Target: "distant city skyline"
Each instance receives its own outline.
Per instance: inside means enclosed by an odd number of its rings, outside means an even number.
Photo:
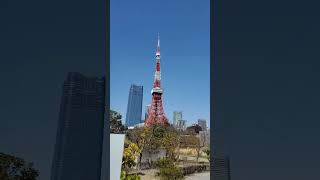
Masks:
[[[170,2],[170,6],[165,2],[151,2],[144,0],[137,6],[136,2],[127,1],[124,3],[117,1],[111,0],[111,25],[110,44],[111,48],[110,65],[110,108],[121,113],[123,118],[123,123],[126,116],[127,102],[127,91],[131,84],[138,84],[144,86],[143,95],[143,111],[145,111],[145,106],[151,103],[151,92],[155,67],[155,56],[158,32],[160,34],[161,46],[161,79],[162,87],[164,91],[163,95],[164,111],[170,123],[172,123],[173,111],[182,111],[188,126],[189,125],[196,123],[198,119],[207,119],[210,126],[210,27],[209,21],[210,17],[209,0],[201,1],[201,3],[194,1],[186,1],[182,4],[178,2]]]

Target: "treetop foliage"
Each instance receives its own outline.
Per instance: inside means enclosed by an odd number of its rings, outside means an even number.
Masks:
[[[0,179],[3,180],[36,180],[39,175],[39,172],[35,169],[33,168],[33,164],[25,161],[21,158],[6,154],[2,153],[0,153]]]
[[[114,133],[116,134],[123,133],[125,129],[126,128],[122,125],[121,118],[122,120],[122,115],[119,113],[113,110],[110,110],[109,117],[110,129],[110,133]]]

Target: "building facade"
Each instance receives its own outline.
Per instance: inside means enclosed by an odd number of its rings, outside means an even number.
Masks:
[[[216,180],[229,180],[231,179],[230,166],[230,161],[228,157],[214,157],[213,159],[213,163],[211,164],[213,171],[213,179]]]
[[[145,109],[145,115],[144,122],[147,118],[149,113],[149,110],[151,106],[150,104],[146,106]]]
[[[205,119],[198,119],[198,125],[203,129],[201,130],[206,131],[207,129],[207,123]]]
[[[142,122],[141,117],[142,119],[142,109],[143,91],[143,86],[133,85],[135,84],[131,85],[129,92],[129,95],[127,109],[125,125],[128,127],[131,126],[133,126]]]
[[[173,114],[173,126],[176,127],[178,126],[178,122],[181,121],[182,121],[182,111],[174,111]]]
[[[199,136],[201,144],[206,146],[210,147],[210,130],[205,130],[207,131],[199,131]]]
[[[176,124],[176,129],[179,130],[183,131],[186,130],[186,120],[178,120]]]
[[[63,85],[63,89],[61,101],[55,148],[51,173],[51,180],[68,180],[72,179],[83,180],[98,180],[100,179],[103,136],[105,104],[105,78],[87,77],[79,73],[69,73],[68,76]]]

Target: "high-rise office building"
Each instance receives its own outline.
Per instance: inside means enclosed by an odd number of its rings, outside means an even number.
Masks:
[[[202,131],[206,131],[207,129],[207,124],[205,119],[198,119],[198,124],[202,129]]]
[[[126,126],[133,126],[137,124],[141,123],[142,113],[142,109],[143,91],[143,86],[138,86],[133,84],[130,88],[128,101],[126,117]]]
[[[178,123],[178,122],[182,120],[182,111],[174,111],[173,114],[173,126],[176,127],[177,127]]]
[[[199,136],[201,144],[204,145],[209,146],[210,144],[210,130],[205,130],[207,131],[199,131]]]
[[[151,107],[151,104],[150,104],[146,106],[145,109],[145,119],[143,120],[146,120],[148,116],[150,107]]]
[[[211,165],[213,169],[213,179],[216,180],[229,180],[231,179],[230,174],[230,161],[228,157],[215,157],[214,155],[213,162]]]
[[[175,127],[176,127],[177,130],[182,130],[182,131],[186,130],[186,120],[178,120]]]
[[[105,78],[87,77],[79,73],[69,73],[67,79],[64,81],[60,109],[55,148],[52,165],[51,180],[69,180],[73,179],[82,180],[100,180],[103,133],[104,123],[105,101]]]

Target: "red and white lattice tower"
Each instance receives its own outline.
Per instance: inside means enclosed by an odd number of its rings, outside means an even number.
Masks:
[[[145,121],[145,126],[159,125],[166,126],[168,125],[168,121],[165,115],[163,108],[162,97],[163,91],[160,84],[161,80],[160,61],[160,40],[158,35],[158,41],[156,53],[156,68],[153,85],[153,88],[151,92],[152,96],[152,102],[149,111],[147,119]]]

